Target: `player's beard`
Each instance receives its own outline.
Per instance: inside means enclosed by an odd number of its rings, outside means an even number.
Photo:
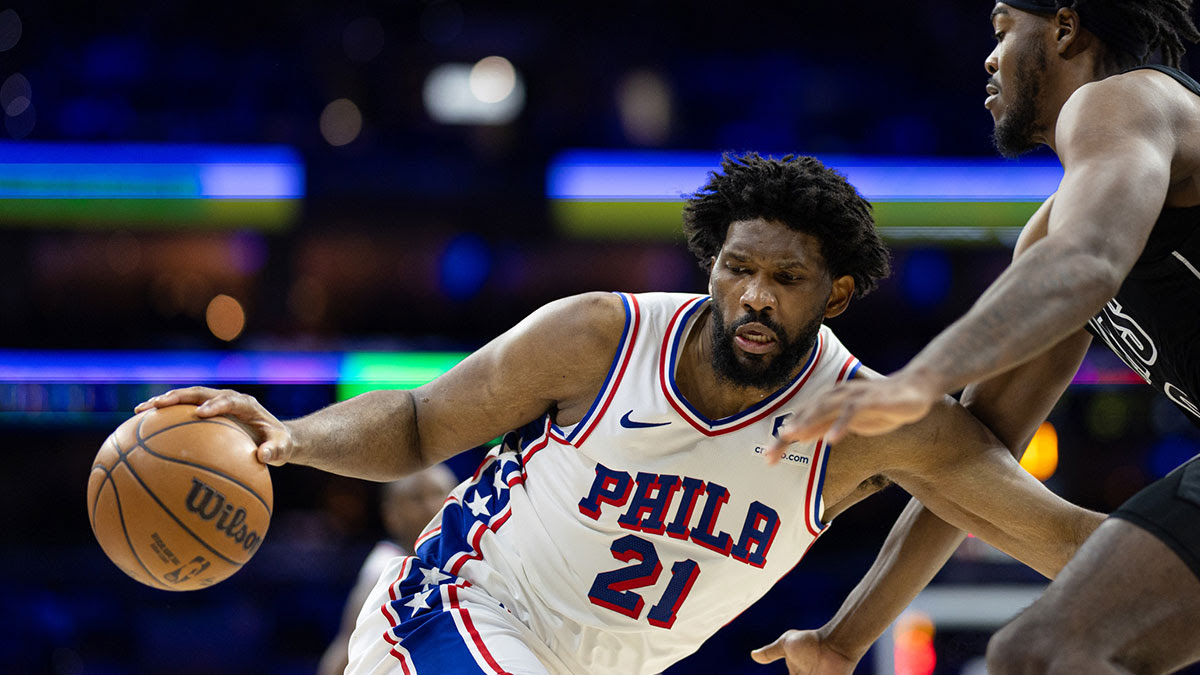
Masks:
[[[794,340],[790,339],[786,330],[760,312],[750,312],[727,327],[722,311],[714,302],[712,309],[713,365],[719,378],[735,386],[773,391],[783,386],[794,376],[798,366],[810,354],[821,326],[823,317],[819,315],[802,328]],[[736,330],[743,325],[756,321],[774,332],[779,348],[774,353],[761,355],[742,352],[739,360],[734,340]]]
[[[1042,80],[1046,65],[1046,51],[1043,43],[1035,42],[1032,47],[1019,55],[1016,62],[1015,89],[1011,104],[1001,119],[996,122],[993,135],[993,141],[1000,154],[1008,158],[1015,158],[1036,148],[1038,144],[1033,138],[1037,130],[1037,110],[1042,88]]]

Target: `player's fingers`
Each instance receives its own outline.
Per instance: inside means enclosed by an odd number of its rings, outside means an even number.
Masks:
[[[200,404],[217,394],[217,390],[205,387],[189,387],[181,389],[172,390],[146,400],[135,407],[135,412],[139,413],[152,408],[163,407],[185,403]]]
[[[751,656],[754,661],[760,664],[765,664],[770,663],[785,657],[785,651],[783,645],[785,636],[781,636],[768,645],[756,649],[751,652]]]
[[[210,417],[218,415],[233,416],[248,422],[256,422],[265,411],[253,396],[230,390],[223,390],[200,404],[196,412],[200,417]]]
[[[217,415],[227,415],[234,414],[235,403],[231,396],[225,395],[218,395],[217,397],[211,398],[201,403],[196,410],[197,415],[204,417],[209,417]]]
[[[812,441],[824,436],[833,420],[832,416],[826,418],[806,421],[800,424],[788,427],[780,432],[780,442],[791,443],[802,443]]]

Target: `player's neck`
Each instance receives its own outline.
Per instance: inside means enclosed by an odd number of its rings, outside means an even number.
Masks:
[[[1057,154],[1056,132],[1058,122],[1063,108],[1078,89],[1087,84],[1104,79],[1116,73],[1103,72],[1093,57],[1077,62],[1070,68],[1063,68],[1049,77],[1046,90],[1042,97],[1043,112],[1047,117],[1042,127],[1044,131],[1036,140],[1047,146]]]

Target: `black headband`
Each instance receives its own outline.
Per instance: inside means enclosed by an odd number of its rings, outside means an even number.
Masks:
[[[1004,4],[1027,11],[1041,13],[1053,13],[1057,11],[1058,5],[1056,0],[1011,0],[1013,1],[1002,0]]]
[[[1088,5],[1085,12],[1075,9],[1080,16],[1081,24],[1112,48],[1129,53],[1137,58],[1139,63],[1144,62],[1149,50],[1148,44],[1129,35],[1123,28],[1121,20],[1113,15],[1113,11],[1108,3],[1094,2]],[[1000,0],[1005,4],[1014,8],[1041,14],[1054,14],[1059,8],[1070,7],[1074,4],[1073,0]]]

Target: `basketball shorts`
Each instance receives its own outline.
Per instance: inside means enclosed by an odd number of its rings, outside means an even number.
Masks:
[[[1166,476],[1143,489],[1127,501],[1111,515],[1139,526],[1157,537],[1173,550],[1193,571],[1200,579],[1200,454],[1176,469]]]
[[[394,558],[384,570],[361,611],[349,644],[349,664],[345,672],[349,675],[502,675],[546,675],[561,671],[548,669],[536,652],[548,650],[543,643],[494,598],[466,581],[424,563],[415,556]],[[553,655],[543,654],[543,658],[554,659]]]

